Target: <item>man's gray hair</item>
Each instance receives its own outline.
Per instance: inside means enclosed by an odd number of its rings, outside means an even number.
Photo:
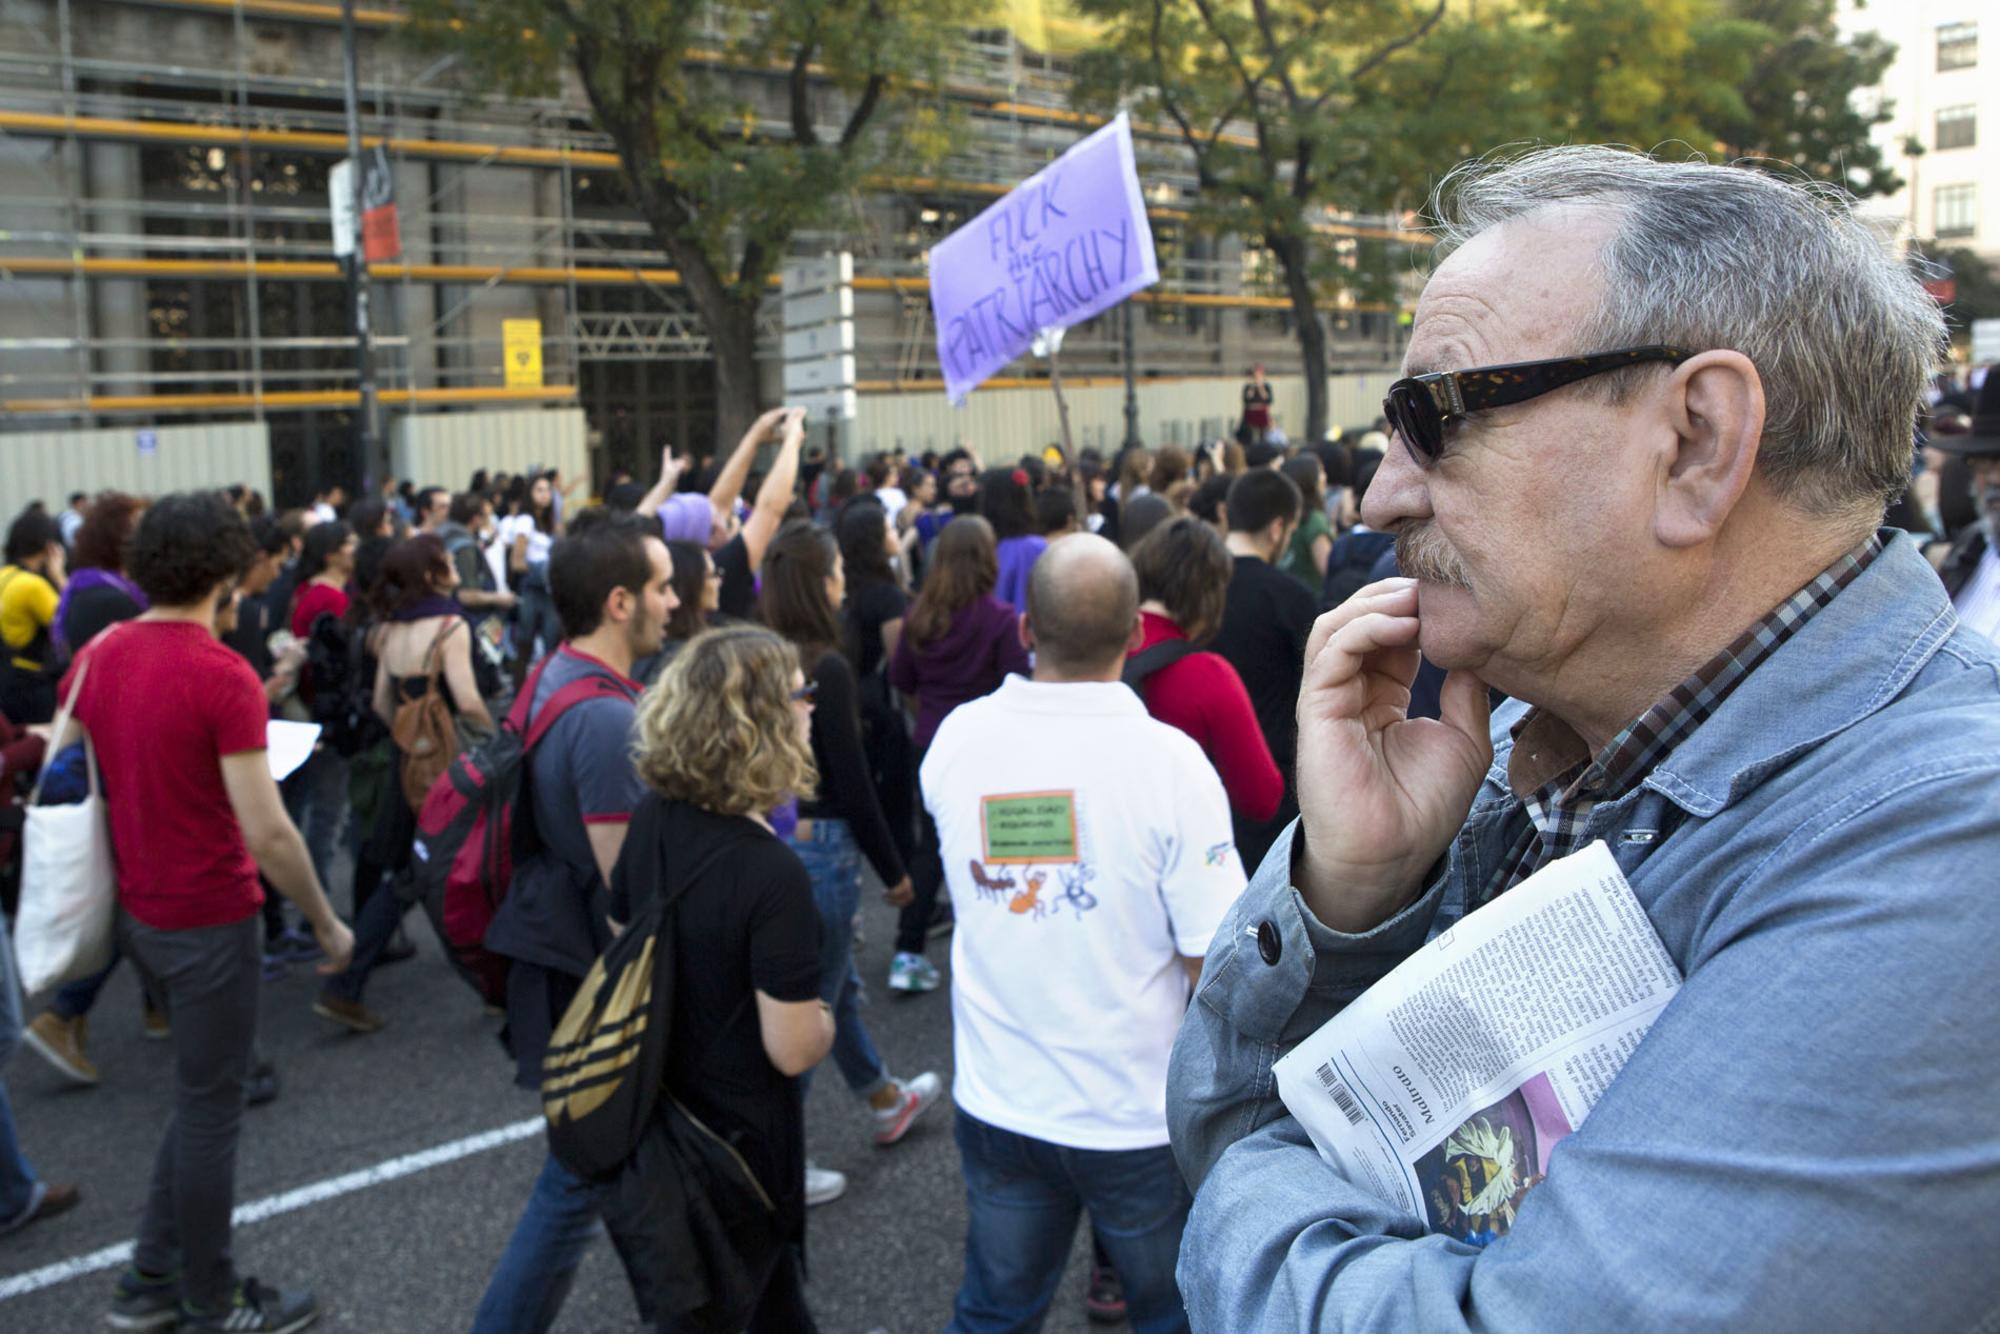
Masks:
[[[1876,515],[1906,489],[1922,392],[1947,343],[1937,304],[1876,231],[1854,215],[1852,197],[1833,187],[1700,160],[1670,161],[1608,146],[1551,148],[1462,164],[1441,182],[1432,202],[1440,258],[1483,231],[1553,205],[1603,212],[1619,224],[1603,251],[1604,303],[1576,334],[1576,355],[1647,344],[1739,351],[1754,362],[1762,378],[1767,410],[1759,464],[1770,483],[1788,502],[1817,517],[1849,516],[1871,506]],[[1633,382],[1627,371],[1610,377],[1612,393]]]

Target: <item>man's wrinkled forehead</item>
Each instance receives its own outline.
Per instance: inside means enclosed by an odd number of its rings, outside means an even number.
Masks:
[[[1597,312],[1602,286],[1599,257],[1616,224],[1603,214],[1551,207],[1478,234],[1441,262],[1420,297],[1404,362],[1404,374],[1413,375],[1600,351],[1579,346],[1579,330]]]

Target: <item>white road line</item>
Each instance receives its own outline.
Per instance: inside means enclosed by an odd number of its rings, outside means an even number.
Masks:
[[[232,1216],[233,1226],[240,1227],[436,1167],[542,1133],[546,1122],[539,1116],[385,1161],[376,1165],[237,1206]],[[129,1261],[133,1244],[129,1241],[0,1280],[0,1301],[22,1296],[83,1276],[119,1266]]]

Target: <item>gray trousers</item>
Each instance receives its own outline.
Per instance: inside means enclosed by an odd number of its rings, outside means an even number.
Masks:
[[[149,1274],[180,1274],[182,1301],[207,1311],[227,1303],[236,1283],[230,1243],[238,1139],[255,1036],[260,982],[260,918],[222,926],[169,931],[152,929],[121,913],[126,948],[170,1017],[176,1064],[175,1107],[159,1150],[134,1253],[135,1264]]]

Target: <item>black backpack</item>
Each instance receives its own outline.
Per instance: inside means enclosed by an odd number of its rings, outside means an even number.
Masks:
[[[551,1037],[544,1057],[541,1092],[551,1154],[578,1177],[601,1182],[615,1177],[639,1147],[659,1105],[672,1030],[677,908],[679,899],[736,844],[733,839],[717,847],[677,881],[660,885],[623,931],[592,966]],[[660,803],[649,799],[635,816],[632,833],[639,856],[656,857],[660,846],[652,828]]]
[[[310,711],[312,720],[323,726],[323,740],[340,756],[352,758],[388,736],[388,728],[372,708],[373,681],[366,664],[364,636],[338,617],[326,612],[317,617],[309,629],[304,679],[311,687]]]

